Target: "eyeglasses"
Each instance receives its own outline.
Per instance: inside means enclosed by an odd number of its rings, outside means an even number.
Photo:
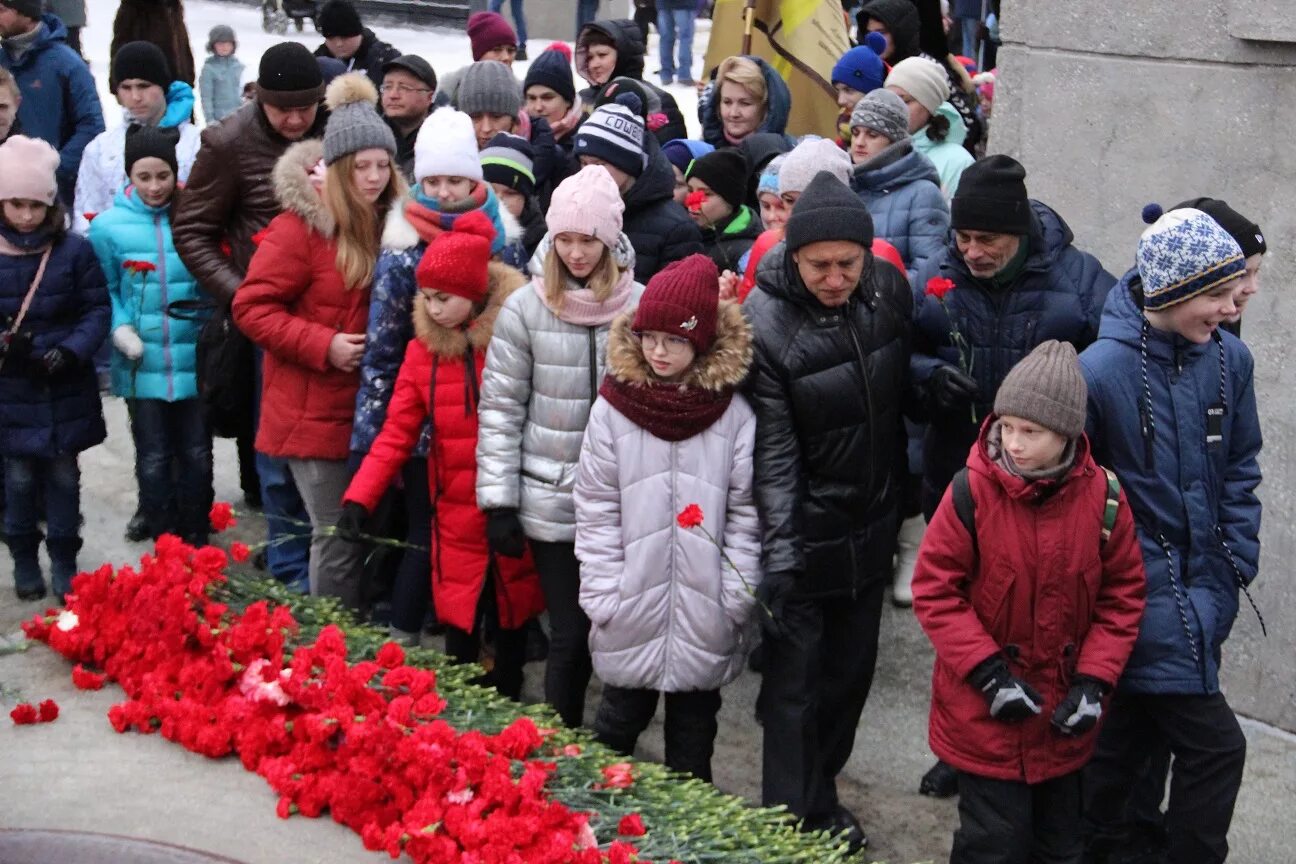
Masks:
[[[394,92],[402,94],[415,93],[427,93],[431,92],[431,88],[425,88],[411,87],[402,83],[385,83],[380,86],[380,91],[385,94]]]
[[[662,336],[656,333],[639,331],[634,331],[633,335],[645,352],[651,352],[664,345],[666,351],[670,354],[680,354],[692,345],[689,339],[668,335]]]

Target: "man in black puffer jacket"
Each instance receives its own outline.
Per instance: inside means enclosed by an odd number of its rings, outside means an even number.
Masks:
[[[582,166],[593,164],[603,166],[616,182],[624,202],[623,229],[635,250],[635,280],[643,285],[667,264],[704,251],[700,230],[682,206],[674,200],[674,171],[654,137],[646,134],[638,94],[626,92],[618,95],[615,100],[599,106],[577,130],[573,150]]]
[[[766,626],[765,668],[758,706],[764,725],[763,804],[787,806],[807,830],[848,831],[856,848],[867,842],[856,818],[838,802],[835,779],[848,759],[873,676],[884,586],[889,582],[899,516],[899,483],[893,464],[904,447],[903,408],[913,403],[908,386],[912,296],[903,273],[872,258],[872,220],[861,200],[829,172],[819,172],[801,195],[786,225],[785,241],[762,258],[754,291],[743,305],[753,327],[755,355],[747,395],[757,415],[755,490],[763,527],[762,621]]]

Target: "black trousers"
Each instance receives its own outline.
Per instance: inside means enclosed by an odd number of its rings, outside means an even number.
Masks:
[[[431,547],[431,506],[427,458],[411,457],[402,468],[403,491],[406,521],[405,543],[415,548],[404,549],[392,588],[392,624],[396,629],[409,633],[418,633],[423,629],[429,605],[432,601],[431,558],[428,551]]]
[[[1129,796],[1143,761],[1161,741],[1168,745],[1175,761],[1165,822],[1168,839],[1167,864],[1216,864],[1226,859],[1228,851],[1227,835],[1242,778],[1247,742],[1224,695],[1151,695],[1122,693],[1119,689],[1112,700],[1093,760],[1085,770],[1084,787],[1085,818],[1091,850],[1099,861],[1105,852],[1119,848],[1129,835]]]
[[[852,752],[857,726],[870,689],[875,669],[884,586],[890,580],[879,578],[856,598],[841,597],[819,600],[792,599],[784,608],[790,636],[783,638],[764,637],[764,670],[757,704],[764,730],[762,799],[764,806],[786,805],[796,817],[816,819],[830,817],[838,807],[836,779]]]
[[[1038,784],[994,779],[963,772],[958,776],[960,824],[954,835],[950,864],[1080,864],[1083,852],[1081,829],[1081,772],[1077,771]]]
[[[474,619],[475,625],[471,633],[447,625],[446,632],[446,650],[448,655],[458,663],[478,662],[484,624],[489,624],[494,638],[494,664],[492,669],[479,683],[494,687],[503,695],[516,701],[520,700],[525,659],[525,628],[505,629],[498,626],[498,605],[494,572],[489,571],[483,585]],[[415,632],[422,627],[421,621]]]
[[[529,543],[540,581],[550,619],[550,645],[545,674],[545,701],[555,709],[568,727],[578,727],[583,723],[586,692],[592,673],[592,665],[588,645],[590,622],[578,602],[580,570],[573,543],[531,541]]]
[[[721,705],[721,696],[718,690],[665,693],[665,719],[664,723],[665,765],[672,770],[691,774],[710,783],[712,778],[711,763],[718,726],[717,715]],[[633,756],[638,738],[650,723],[656,711],[659,694],[656,690],[624,688],[608,685],[603,688],[602,701],[597,712],[594,726],[597,739],[607,746],[627,756]]]

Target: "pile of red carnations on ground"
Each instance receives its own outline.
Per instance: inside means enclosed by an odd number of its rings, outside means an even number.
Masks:
[[[165,535],[138,568],[105,566],[77,577],[65,610],[51,610],[23,625],[28,638],[43,641],[74,664],[73,681],[84,689],[99,689],[107,678],[119,684],[128,698],[108,711],[116,731],[156,732],[194,752],[215,758],[236,754],[247,769],[263,776],[279,796],[278,815],[330,816],[360,834],[366,847],[421,862],[499,862],[609,864],[639,861],[635,847],[621,839],[600,850],[587,816],[552,799],[546,787],[555,766],[543,758],[547,736],[526,716],[515,720],[497,734],[457,730],[439,717],[445,704],[437,692],[435,672],[406,665],[403,649],[388,642],[372,661],[348,663],[344,632],[329,624],[310,645],[294,646],[298,625],[289,610],[260,600],[237,612],[212,598],[210,589],[226,581],[227,553],[215,547],[193,548]],[[617,830],[627,836],[644,834],[643,821],[633,814],[622,819]]]

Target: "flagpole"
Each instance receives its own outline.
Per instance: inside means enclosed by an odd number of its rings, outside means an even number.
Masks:
[[[756,0],[746,0],[744,11],[744,29],[742,45],[742,55],[750,55],[752,42],[754,16]]]

